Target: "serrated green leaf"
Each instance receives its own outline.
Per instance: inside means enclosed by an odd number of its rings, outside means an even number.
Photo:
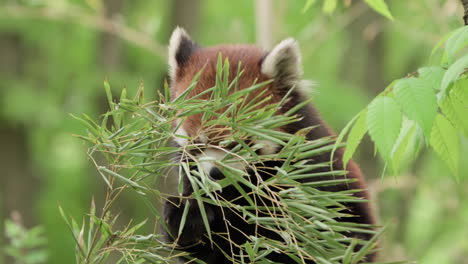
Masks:
[[[459,50],[468,45],[468,27],[464,26],[454,31],[446,41],[445,50],[447,57],[448,61],[450,62],[454,59],[455,55]]]
[[[456,82],[453,89],[449,93],[447,97],[443,99],[440,105],[442,111],[455,128],[463,133],[468,137],[468,79],[464,79]]]
[[[462,102],[465,107],[468,106],[468,79],[461,79],[455,83],[455,87],[453,90],[454,95]]]
[[[366,121],[367,117],[367,111],[363,111],[359,116],[359,117],[351,130],[347,140],[346,148],[344,153],[343,158],[344,167],[346,168],[346,166],[349,161],[352,157],[354,153],[361,141],[363,137],[367,131]]]
[[[454,34],[452,33],[454,32],[447,34],[441,39],[438,42],[434,47],[431,52],[431,57],[437,52],[444,43],[446,43],[447,39],[452,35],[450,34]]]
[[[323,5],[322,9],[324,13],[329,14],[333,13],[337,6],[337,0],[325,0],[323,4]]]
[[[384,0],[366,0],[365,2],[373,9],[377,12],[391,20],[393,20],[394,19],[387,5]]]
[[[436,117],[431,136],[430,143],[432,147],[442,160],[444,160],[456,178],[458,178],[458,174],[460,154],[460,146],[459,137],[456,130],[446,118],[439,114]]]
[[[417,122],[422,128],[427,138],[430,137],[433,121],[437,113],[437,100],[434,91],[428,82],[422,79],[416,78],[410,78],[406,79],[402,79],[395,85],[394,90],[395,98],[400,105],[403,111],[407,116],[409,118]]]
[[[368,106],[367,121],[368,130],[372,140],[376,144],[377,148],[386,161],[390,161],[391,152],[400,132],[402,120],[402,115],[398,106],[392,98],[386,97],[378,97]]]
[[[415,133],[417,129],[416,122],[407,119],[403,121],[401,132],[398,138],[392,151],[392,167],[395,173],[399,172],[399,171],[403,164],[404,158],[410,149],[414,147],[414,142],[412,145],[410,141],[414,140]]]
[[[418,69],[419,77],[417,77],[426,81],[430,84],[433,89],[438,90],[442,87],[441,86],[442,79],[445,73],[445,69],[441,67],[437,66],[432,66],[428,67],[425,67]]]
[[[441,98],[439,99],[443,99],[446,96],[448,92],[447,90],[450,84],[458,79],[460,75],[464,72],[467,67],[468,69],[468,54],[467,54],[461,58],[451,65],[448,69],[444,75],[441,85]]]

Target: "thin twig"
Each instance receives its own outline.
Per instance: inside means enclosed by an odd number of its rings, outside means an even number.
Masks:
[[[67,8],[59,9],[47,7],[35,8],[26,7],[10,4],[12,5],[6,5],[0,8],[0,16],[4,18],[6,17],[29,18],[56,20],[73,23],[89,27],[94,29],[112,34],[146,50],[159,57],[164,58],[167,56],[165,47],[155,42],[146,34],[126,26],[114,19],[110,19],[96,14],[91,14],[83,8],[72,6],[67,6]]]

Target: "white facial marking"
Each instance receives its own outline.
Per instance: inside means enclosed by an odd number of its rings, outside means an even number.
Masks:
[[[259,140],[255,143],[260,145],[260,153],[263,155],[275,154],[276,153],[279,146],[278,144],[268,140]]]
[[[188,145],[188,140],[187,138],[183,138],[186,137],[188,137],[188,134],[185,129],[181,126],[179,126],[179,127],[175,132],[174,141],[182,147],[184,147]],[[185,137],[181,137],[177,136],[178,135],[183,136]]]
[[[197,158],[204,172],[209,176],[210,170],[216,166],[216,161],[220,161],[224,159],[227,154],[226,152],[219,149],[207,148],[209,149],[204,150],[203,153],[197,155]],[[245,163],[244,163],[240,160],[236,158],[230,158],[230,161],[234,159],[239,161],[234,162],[230,162],[225,165],[227,165],[235,169],[242,170],[245,168]]]
[[[173,32],[172,34],[169,42],[168,53],[169,75],[172,80],[175,80],[175,76],[178,65],[176,59],[176,54],[180,46],[181,41],[184,37],[188,39],[190,39],[189,35],[187,34],[185,30],[179,27],[177,27]]]
[[[275,77],[278,73],[278,66],[287,67],[284,69],[280,69],[282,70],[300,75],[302,74],[301,63],[301,59],[300,52],[298,46],[296,42],[293,38],[289,38],[282,41],[277,45],[273,49],[266,57],[263,62],[261,68],[262,73],[266,75],[271,77]],[[279,63],[285,60],[289,63],[283,65]]]
[[[208,175],[209,175],[210,171],[214,166],[215,168],[215,162],[217,161],[221,161],[224,157],[226,153],[220,150],[212,149],[207,149],[203,151],[203,153],[197,155],[197,158],[204,172]]]

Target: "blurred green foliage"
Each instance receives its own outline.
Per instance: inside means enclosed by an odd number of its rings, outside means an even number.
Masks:
[[[6,254],[14,258],[18,263],[27,264],[39,264],[46,263],[47,259],[47,252],[45,248],[46,242],[44,235],[44,231],[41,226],[37,226],[28,230],[24,228],[21,224],[10,220],[5,220],[5,229],[6,237],[11,241],[10,244],[3,249]]]
[[[166,45],[168,34],[177,22],[172,19],[180,1],[164,0],[157,1],[43,0],[0,0],[0,129],[1,201],[2,217],[7,217],[13,209],[23,214],[25,226],[42,225],[48,242],[49,254],[48,263],[70,263],[74,260],[73,241],[59,212],[58,205],[79,220],[86,210],[94,193],[99,208],[104,188],[103,183],[86,157],[86,146],[70,134],[83,134],[83,126],[70,117],[69,113],[87,113],[95,117],[107,107],[101,80],[107,78],[118,91],[125,86],[131,95],[136,92],[140,80],[144,80],[148,98],[154,98],[156,90],[162,88],[166,69],[164,54],[158,54],[159,48]],[[287,36],[296,37],[301,47],[306,78],[319,84],[310,93],[325,119],[338,131],[394,79],[401,78],[421,67],[437,64],[440,60],[437,54],[431,57],[431,50],[444,35],[461,26],[461,7],[458,0],[435,0],[389,1],[393,22],[371,10],[365,3],[354,1],[348,6],[340,1],[332,14],[325,14],[320,5],[312,5],[303,13],[305,1],[275,0],[274,5],[274,39],[278,41]],[[382,248],[382,260],[412,259],[425,263],[467,264],[468,246],[468,194],[468,165],[466,161],[468,146],[466,139],[461,139],[460,181],[456,183],[450,176],[449,170],[431,151],[423,151],[421,157],[402,174],[380,178],[383,163],[374,157],[373,145],[360,146],[357,159],[368,176],[369,187],[376,201],[382,224],[389,226]],[[196,24],[191,35],[202,45],[222,43],[255,42],[255,20],[254,3],[249,0],[240,0],[233,4],[226,1],[200,0]],[[146,218],[146,207],[129,198],[121,205],[123,218],[133,218],[138,222]],[[104,15],[138,34],[115,34],[96,25]],[[0,259],[7,263],[11,259]]]

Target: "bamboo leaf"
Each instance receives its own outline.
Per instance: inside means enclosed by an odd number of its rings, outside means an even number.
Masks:
[[[104,82],[104,87],[109,107],[112,110],[114,110],[114,106],[113,97],[110,85],[108,81],[106,79]]]
[[[125,177],[120,174],[106,168],[107,167],[101,166],[97,168],[99,169],[97,170],[103,171],[107,173],[112,176],[116,177],[116,178],[121,180],[127,184],[137,189],[146,190],[146,188],[140,185],[136,182],[130,179]]]
[[[187,202],[185,204],[183,213],[180,221],[178,233],[178,237],[180,237],[184,228],[186,223],[187,217],[190,208],[190,204],[191,203]]]
[[[369,241],[365,241],[365,244],[364,244],[353,258],[352,263],[359,263],[362,258],[370,253],[377,245],[377,241],[381,236],[383,233],[385,229],[380,229]]]

